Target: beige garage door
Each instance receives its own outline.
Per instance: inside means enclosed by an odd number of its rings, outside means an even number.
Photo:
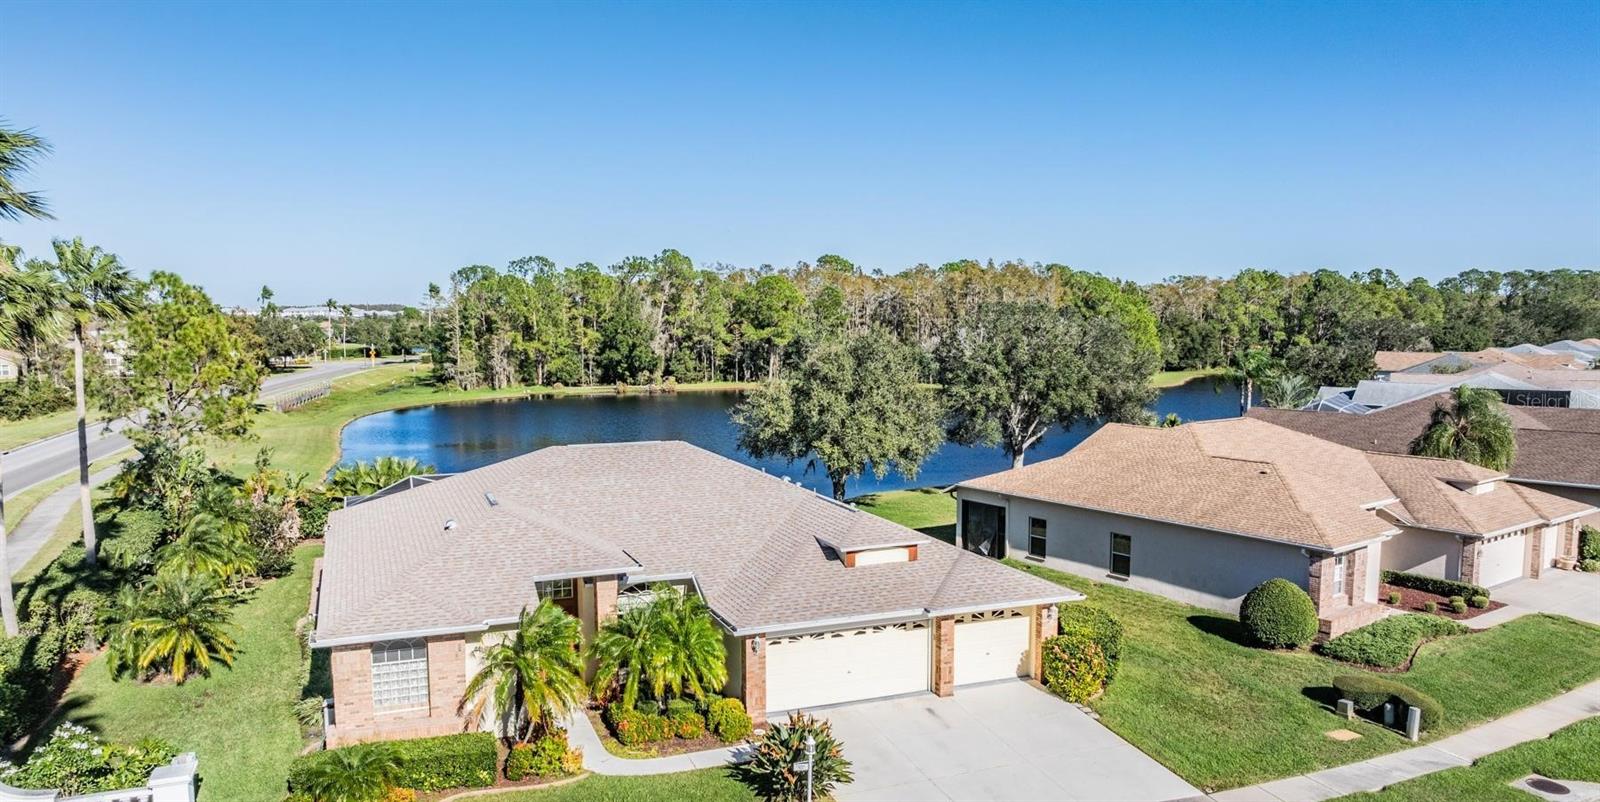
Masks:
[[[766,644],[767,709],[773,711],[821,706],[928,690],[930,665],[930,632],[927,622],[905,623],[771,639]]]
[[[1508,582],[1525,575],[1525,551],[1527,544],[1525,535],[1518,534],[1483,544],[1480,550],[1480,559],[1482,563],[1479,570],[1480,585],[1490,587]]]
[[[1012,679],[1026,674],[1028,667],[1031,616],[1025,609],[1010,609],[958,616],[954,625],[954,683],[960,685],[1003,679]]]

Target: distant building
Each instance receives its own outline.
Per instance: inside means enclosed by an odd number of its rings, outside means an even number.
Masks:
[[[278,310],[279,314],[284,317],[321,319],[325,320],[331,315],[327,307],[323,306],[304,306],[282,307]],[[398,314],[397,310],[380,308],[366,307],[351,305],[349,314],[353,318],[376,317],[391,317]],[[337,320],[343,317],[343,307],[332,310],[331,316]]]
[[[1542,346],[1526,343],[1506,348],[1493,348],[1470,352],[1427,352],[1379,351],[1374,355],[1375,379],[1362,381],[1353,387],[1323,387],[1307,410],[1363,414],[1464,385],[1495,390],[1505,403],[1516,406],[1600,409],[1600,370],[1591,369],[1600,359],[1600,338],[1565,340]]]
[[[21,354],[11,350],[0,349],[0,381],[16,381],[19,377],[23,358]]]

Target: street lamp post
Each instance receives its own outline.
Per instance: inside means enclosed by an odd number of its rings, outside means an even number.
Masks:
[[[807,777],[806,794],[806,802],[812,802],[813,798],[813,789],[814,759],[816,744],[814,735],[808,733],[806,739],[806,755],[805,768]]]

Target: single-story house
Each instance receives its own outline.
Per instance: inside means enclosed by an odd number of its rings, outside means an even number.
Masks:
[[[1516,452],[1508,472],[1510,481],[1526,485],[1600,509],[1600,409],[1514,406],[1503,407],[1515,427]],[[1402,454],[1409,453],[1411,442],[1427,428],[1435,408],[1449,399],[1441,392],[1360,415],[1256,407],[1246,414],[1251,417],[1360,450]],[[1582,522],[1600,526],[1600,511],[1585,517]],[[1576,558],[1575,543],[1561,549],[1563,555]]]
[[[521,610],[549,598],[579,619],[586,640],[608,619],[648,597],[652,584],[665,582],[703,597],[726,636],[729,681],[724,693],[740,698],[757,722],[779,711],[921,692],[949,695],[962,685],[1039,674],[1039,643],[1056,632],[1055,605],[1082,595],[809,491],[795,484],[679,441],[550,447],[485,467],[413,485],[331,513],[314,592],[314,648],[330,650],[333,691],[332,744],[441,734],[478,726],[456,715],[464,684],[477,671],[480,646],[512,628]]]
[[[1090,578],[1112,581],[1205,607],[1236,613],[1243,596],[1260,582],[1280,576],[1306,588],[1317,607],[1322,635],[1329,638],[1382,616],[1378,595],[1382,569],[1404,570],[1492,586],[1540,571],[1574,529],[1573,519],[1593,511],[1593,507],[1505,481],[1505,475],[1455,461],[1363,452],[1247,417],[1164,428],[1111,424],[1063,456],[957,484],[958,540],[966,549],[993,557],[1012,555]]]
[[[6,349],[0,349],[0,381],[14,381],[19,378],[23,358],[20,353]]]

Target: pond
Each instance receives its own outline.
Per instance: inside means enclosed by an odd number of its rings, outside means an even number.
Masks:
[[[341,434],[342,460],[353,461],[388,456],[417,459],[446,473],[468,470],[548,446],[578,443],[650,440],[682,440],[777,475],[788,477],[824,494],[832,492],[821,467],[808,471],[806,461],[757,460],[737,449],[737,430],[727,414],[741,393],[693,391],[673,394],[567,396],[439,405],[377,413],[351,422]],[[968,447],[946,442],[924,465],[913,480],[892,472],[879,481],[869,473],[848,482],[849,495],[924,486],[942,486],[1009,468],[1009,460],[998,447]],[[1235,385],[1206,379],[1162,390],[1153,410],[1160,416],[1175,412],[1185,421],[1233,417],[1238,415],[1238,392]],[[1070,431],[1053,428],[1027,456],[1029,462],[1061,455],[1099,428],[1096,424],[1075,427]]]

